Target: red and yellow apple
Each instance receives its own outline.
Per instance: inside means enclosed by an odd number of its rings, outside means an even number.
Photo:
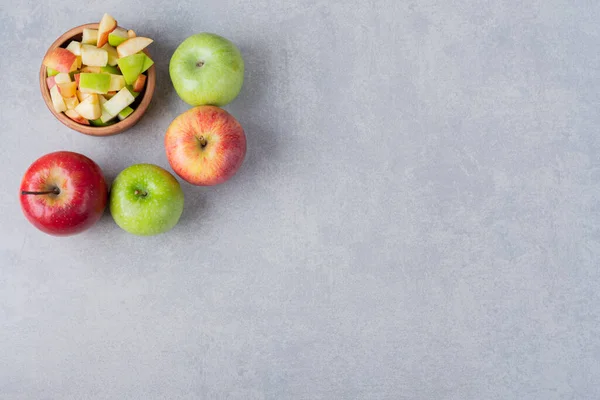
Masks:
[[[43,65],[47,67],[63,73],[68,73],[75,70],[77,65],[77,56],[70,51],[64,48],[55,48],[46,54],[43,61]]]
[[[243,128],[235,118],[225,110],[215,106],[197,106],[183,113],[174,119],[167,130],[165,137],[165,147],[168,160],[174,171],[183,179],[191,184],[204,186],[220,184],[228,180],[235,174],[242,164],[246,153],[246,138]]]
[[[22,180],[19,193],[22,210],[26,218],[37,228],[50,235],[65,236],[79,233],[89,228],[99,220],[107,204],[108,196],[108,190],[106,182],[100,167],[93,161],[82,154],[65,151],[60,151],[45,155],[34,162],[27,170]]]

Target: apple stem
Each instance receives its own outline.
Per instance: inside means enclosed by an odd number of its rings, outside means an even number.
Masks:
[[[205,147],[207,144],[207,140],[203,137],[205,136],[199,136],[198,139],[199,142],[201,147]]]
[[[54,194],[56,195],[60,194],[60,189],[57,187],[56,187],[51,190],[43,191],[22,191],[21,194],[24,195],[39,195]]]
[[[200,68],[203,67],[204,63],[204,61],[200,60],[196,63],[196,66]]]
[[[139,190],[135,190],[134,193],[137,197],[137,195],[141,195],[143,197],[147,196],[147,192],[144,192]]]

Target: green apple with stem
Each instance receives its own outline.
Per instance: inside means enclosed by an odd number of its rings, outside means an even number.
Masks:
[[[199,33],[189,37],[182,42],[175,51],[171,58],[169,68],[170,78],[177,93],[181,99],[192,106],[205,105],[223,106],[234,100],[240,92],[244,78],[244,61],[238,48],[229,40],[216,34],[206,33]]]
[[[170,230],[177,224],[183,211],[184,201],[184,195],[179,183],[173,175],[161,167],[151,164],[136,164],[125,169],[116,177],[112,185],[109,202],[110,211],[116,223],[124,230],[135,235],[148,236],[166,232]]]

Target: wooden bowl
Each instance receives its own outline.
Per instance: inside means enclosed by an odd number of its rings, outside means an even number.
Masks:
[[[146,71],[147,77],[145,88],[136,99],[131,106],[134,110],[132,114],[123,120],[111,125],[102,127],[97,127],[80,124],[72,120],[63,113],[56,112],[53,107],[49,89],[46,82],[47,73],[46,68],[42,63],[39,74],[41,94],[48,108],[57,119],[66,126],[83,134],[95,136],[108,136],[120,133],[132,127],[139,121],[146,111],[152,99],[155,88],[156,80],[156,71],[154,65]],[[59,47],[66,47],[73,40],[81,41],[83,28],[98,29],[98,23],[92,23],[79,26],[72,29],[60,36],[49,48],[48,52]]]

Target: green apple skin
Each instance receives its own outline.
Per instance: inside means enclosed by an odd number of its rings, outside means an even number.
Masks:
[[[145,236],[155,235],[169,231],[177,224],[183,211],[184,203],[184,195],[179,183],[173,175],[161,167],[151,164],[135,164],[120,172],[112,184],[109,201],[110,212],[117,225],[128,232],[136,235]]]
[[[234,100],[242,88],[244,77],[244,61],[238,48],[229,40],[216,34],[206,33],[200,33],[191,36],[184,40],[175,51],[170,60],[169,71],[174,88],[181,99],[192,106],[205,105],[223,106]]]

